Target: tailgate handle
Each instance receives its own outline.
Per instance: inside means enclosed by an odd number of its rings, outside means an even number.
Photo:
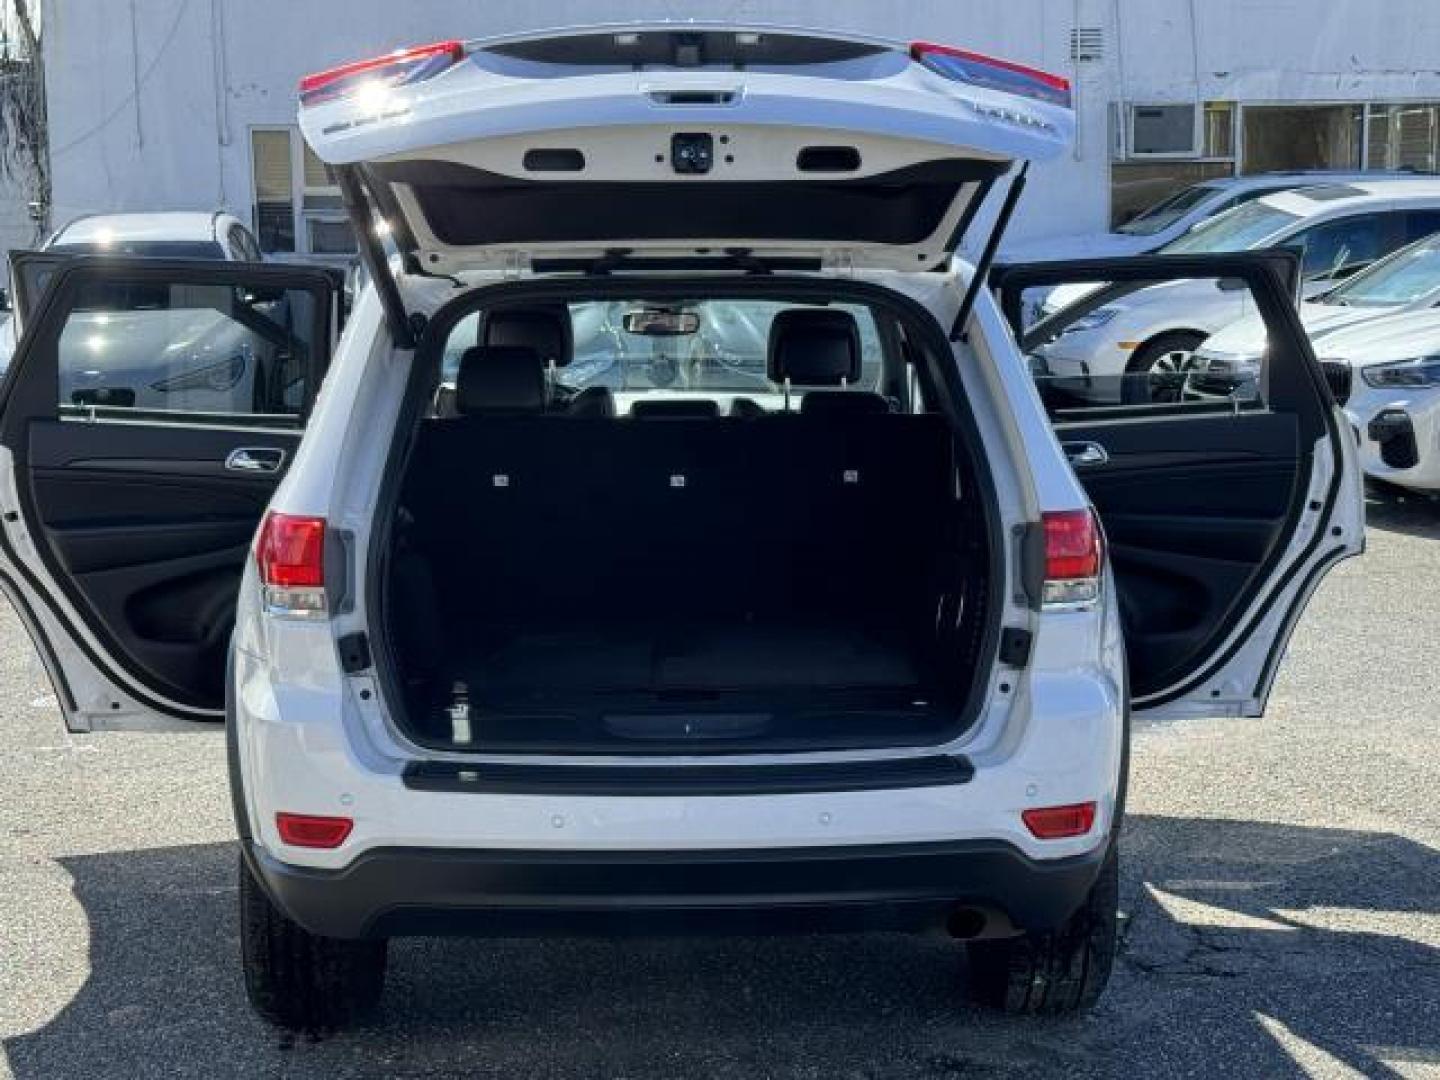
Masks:
[[[733,106],[739,103],[742,93],[742,88],[733,87],[679,87],[669,89],[649,86],[645,91],[652,104],[663,106]]]
[[[270,447],[261,448],[237,448],[228,455],[224,464],[225,470],[254,473],[277,473],[284,461],[285,453],[282,449]]]
[[[1109,455],[1105,448],[1099,443],[1090,441],[1071,441],[1062,443],[1062,448],[1072,466],[1076,468],[1090,468],[1106,464],[1109,460]]]

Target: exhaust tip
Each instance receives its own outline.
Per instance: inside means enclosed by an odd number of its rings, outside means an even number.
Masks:
[[[983,911],[969,907],[958,907],[951,912],[946,921],[946,931],[953,938],[963,940],[975,939],[983,934],[987,926],[987,916]]]

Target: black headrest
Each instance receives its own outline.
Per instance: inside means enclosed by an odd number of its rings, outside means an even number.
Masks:
[[[578,417],[613,418],[616,414],[615,400],[612,391],[608,387],[599,386],[582,389],[571,398],[566,409],[566,415]]]
[[[563,304],[549,306],[501,308],[486,312],[479,344],[489,346],[524,346],[534,349],[539,356],[543,367],[563,367],[570,363],[573,353],[573,329],[568,307]]]
[[[801,308],[784,310],[776,315],[771,325],[768,346],[768,375],[772,382],[781,383],[788,379],[796,386],[839,386],[844,382],[855,384],[861,377],[861,350],[858,326],[850,312],[834,310]]]
[[[462,353],[456,380],[455,407],[460,415],[519,413],[542,413],[547,399],[546,371],[538,353],[533,348],[517,346],[475,346]]]
[[[813,390],[804,394],[801,402],[800,411],[803,416],[863,416],[887,414],[892,410],[889,401],[879,394],[866,391],[840,390]]]
[[[719,405],[714,399],[643,399],[637,401],[631,406],[630,415],[636,418],[653,419],[715,418],[719,416]]]

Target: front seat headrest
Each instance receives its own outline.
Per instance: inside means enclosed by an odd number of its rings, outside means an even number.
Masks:
[[[534,349],[540,358],[543,367],[563,367],[569,364],[573,355],[573,327],[568,307],[562,304],[547,306],[503,308],[491,310],[485,316],[479,344],[487,346],[524,346]]]
[[[838,386],[857,383],[862,375],[861,350],[858,326],[852,313],[837,310],[796,308],[782,311],[773,318],[769,334],[767,366],[769,379],[779,385],[788,379],[793,386]]]
[[[461,415],[524,414],[544,412],[547,398],[546,369],[535,349],[521,346],[475,346],[462,353],[456,380],[455,409]]]

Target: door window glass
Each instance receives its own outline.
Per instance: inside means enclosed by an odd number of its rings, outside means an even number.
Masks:
[[[1387,252],[1384,233],[1387,220],[1383,215],[1363,215],[1329,222],[1299,233],[1291,240],[1292,244],[1303,247],[1302,276],[1308,280],[1336,279],[1357,268],[1369,264]]]
[[[277,426],[297,426],[310,400],[317,357],[315,296],[303,289],[259,289],[243,285],[132,281],[88,283],[81,287],[58,337],[58,406],[63,416]]]
[[[1032,373],[1048,412],[1058,423],[1121,412],[1166,413],[1265,408],[1265,372],[1268,332],[1249,284],[1245,280],[1211,277],[1182,280],[1119,282],[1098,281],[1027,289],[1020,296],[1021,312],[1027,317],[1024,344]]]

